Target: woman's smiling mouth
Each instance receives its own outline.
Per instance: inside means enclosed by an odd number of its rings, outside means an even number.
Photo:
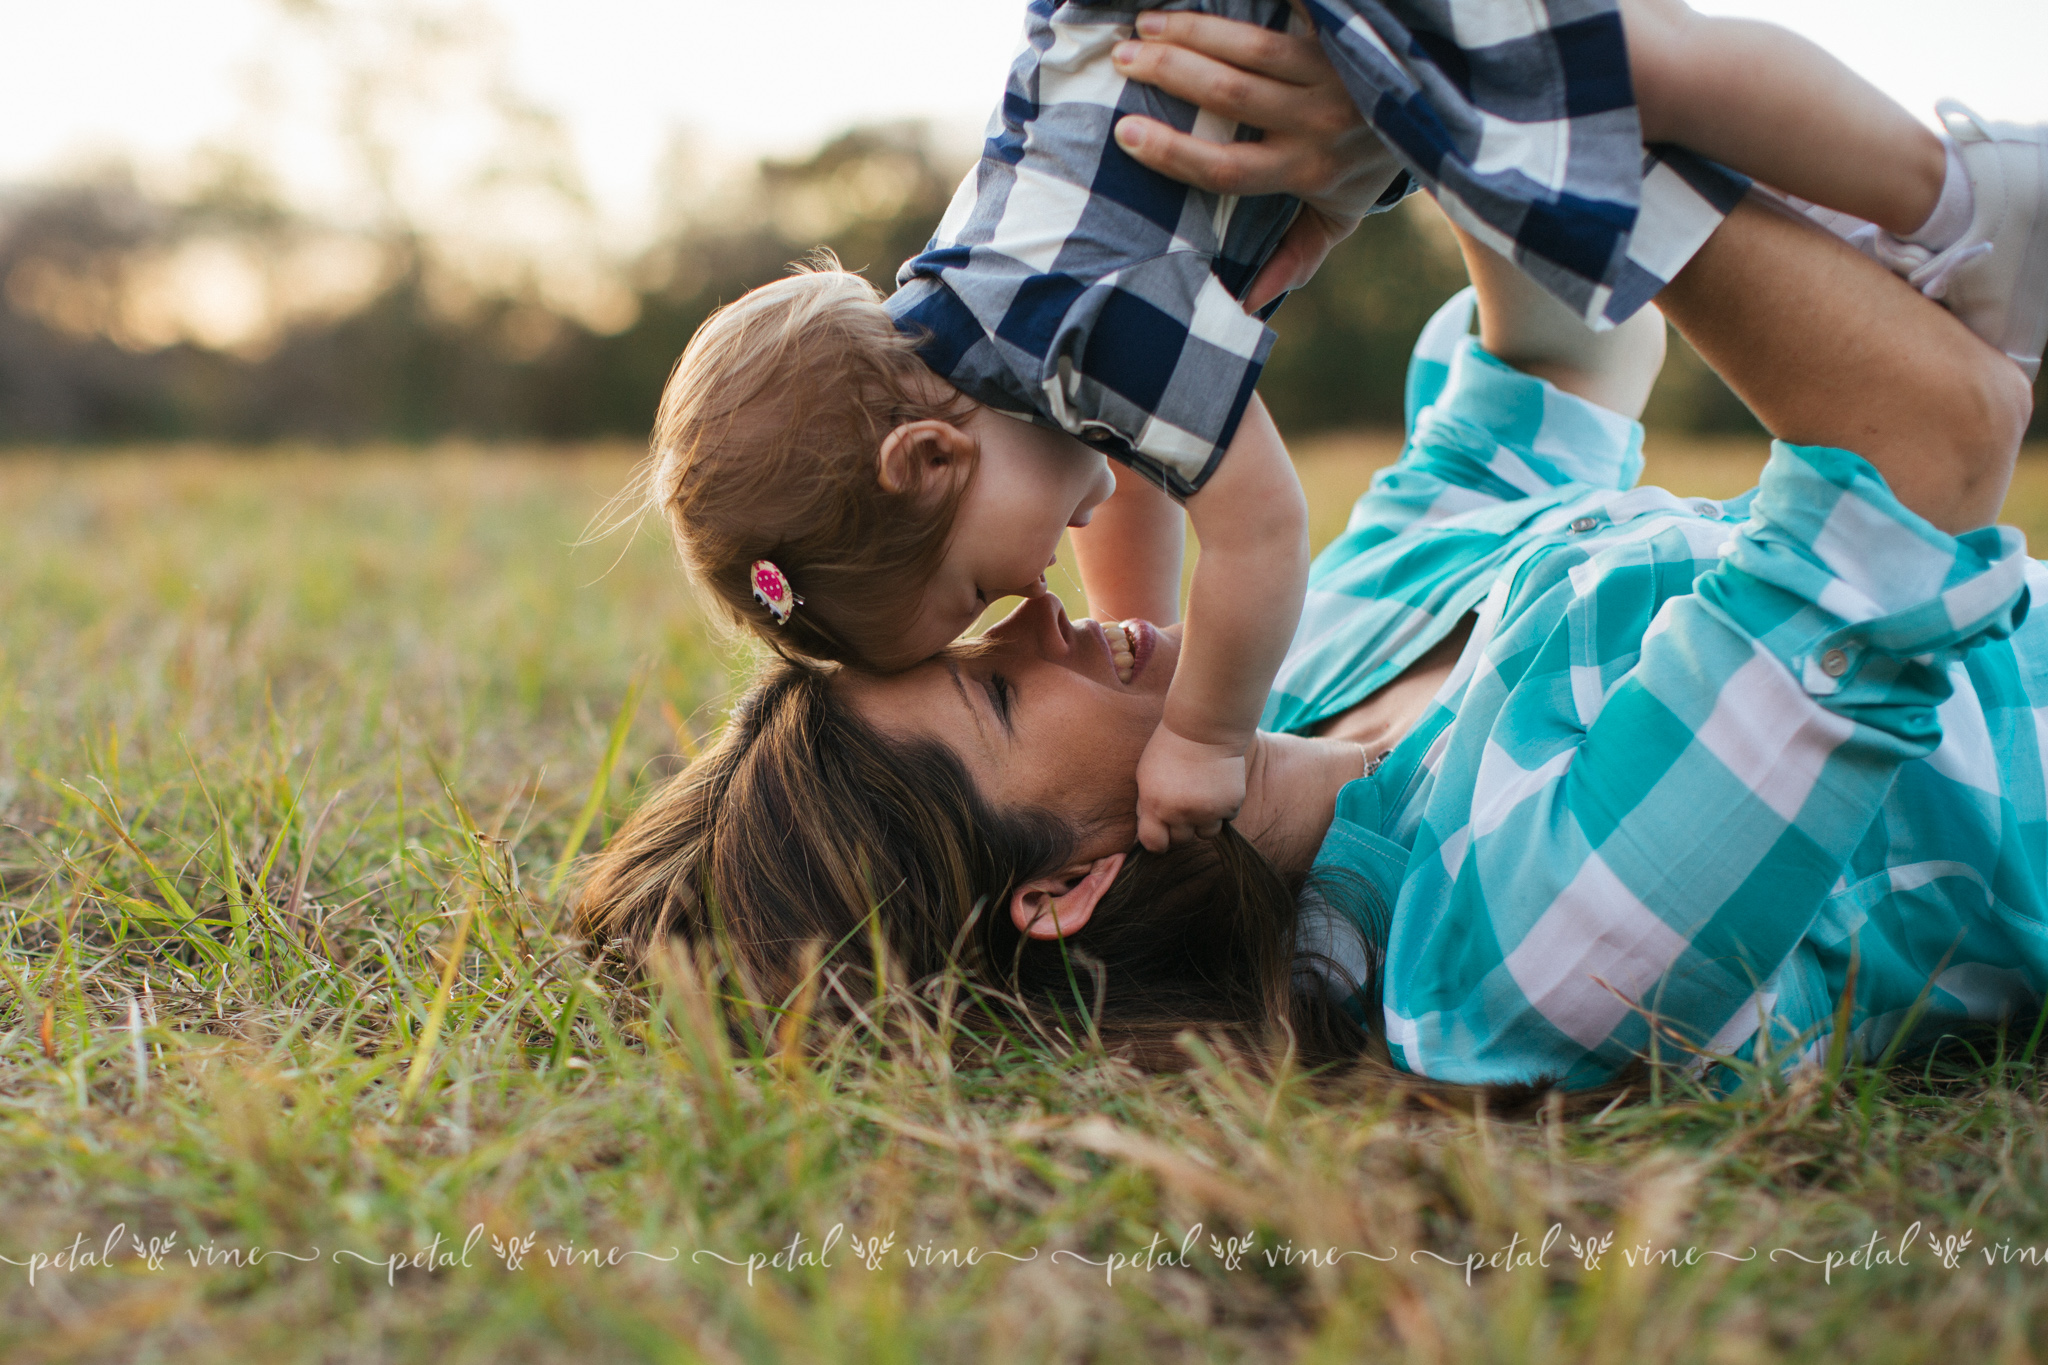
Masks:
[[[1140,672],[1156,647],[1156,630],[1150,623],[1137,617],[1126,621],[1102,623],[1102,628],[1119,682],[1129,685]]]

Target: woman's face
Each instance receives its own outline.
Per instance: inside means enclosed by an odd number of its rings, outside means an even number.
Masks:
[[[1069,622],[1056,596],[1031,597],[984,636],[993,647],[979,658],[931,660],[905,673],[882,678],[848,672],[839,682],[852,709],[887,735],[937,740],[960,757],[985,798],[997,806],[1046,808],[1091,827],[1083,852],[1100,843],[1106,851],[1126,850],[1135,839],[1138,759],[1161,717],[1179,651],[1179,627],[1160,630],[1144,622],[1125,623],[1133,649],[1128,681],[1121,676],[1105,629],[1091,619]]]

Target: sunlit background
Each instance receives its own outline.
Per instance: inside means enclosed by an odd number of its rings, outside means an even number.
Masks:
[[[80,0],[0,3],[0,440],[62,442],[197,436],[240,440],[620,435],[644,430],[662,373],[705,310],[824,242],[881,282],[922,239],[972,150],[1015,41],[1021,0],[784,0],[772,5],[644,0]],[[1924,116],[1941,93],[1964,94],[1995,118],[2048,119],[2048,2],[1960,0],[1939,7],[1893,0],[1704,0],[1701,10],[1766,16],[1819,40]],[[1313,294],[1290,304],[1267,396],[1296,429],[1386,422],[1394,413],[1400,352],[1420,315],[1457,277],[1426,222],[1373,224]],[[1682,364],[1656,412],[1679,426],[1739,428],[1742,414]]]

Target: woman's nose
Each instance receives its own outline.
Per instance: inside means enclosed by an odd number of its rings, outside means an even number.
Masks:
[[[1029,645],[1048,657],[1058,657],[1067,653],[1072,633],[1062,604],[1056,595],[1049,592],[1027,598],[1003,620],[988,630],[988,636]]]

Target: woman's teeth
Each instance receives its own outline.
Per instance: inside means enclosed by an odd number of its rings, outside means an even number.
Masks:
[[[1123,624],[1111,622],[1103,624],[1103,630],[1117,675],[1121,682],[1128,684],[1132,679],[1135,663],[1133,643],[1130,633]]]

